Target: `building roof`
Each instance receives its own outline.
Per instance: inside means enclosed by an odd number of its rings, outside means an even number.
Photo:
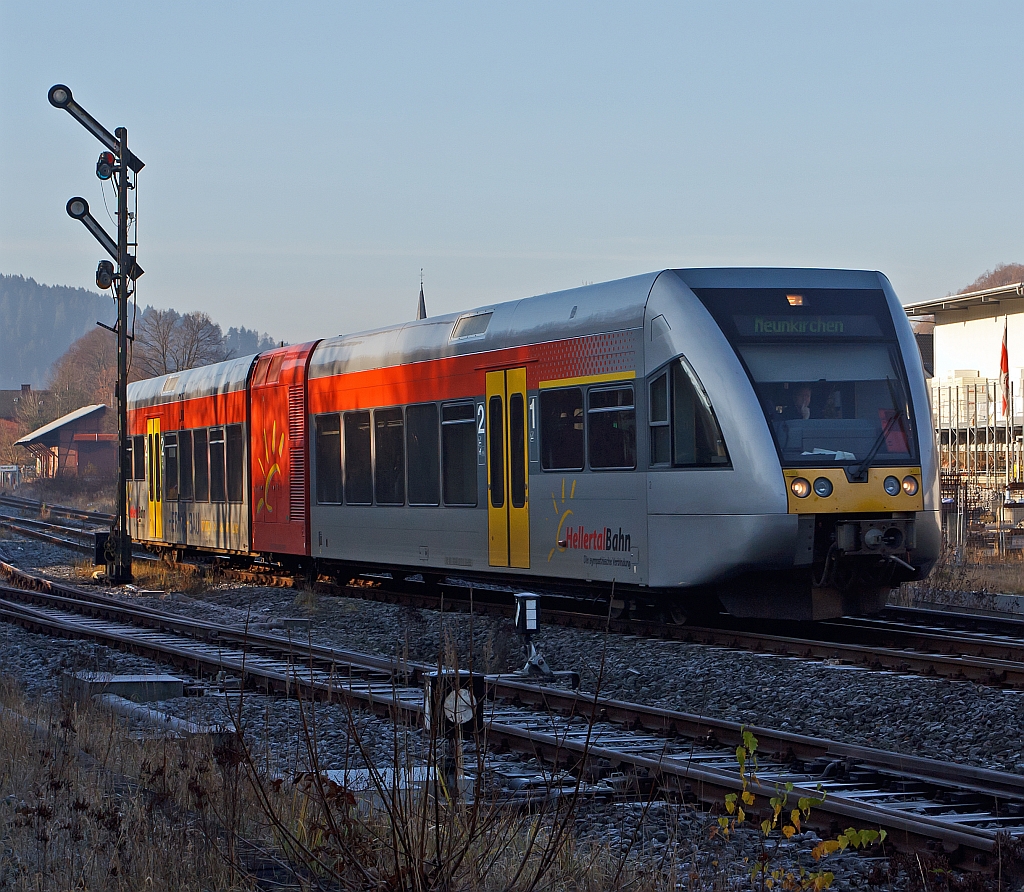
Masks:
[[[88,417],[100,416],[107,410],[107,406],[99,404],[77,409],[20,438],[14,445],[27,447],[34,445],[52,446],[58,444],[60,431],[65,427]]]
[[[1024,282],[1020,282],[983,290],[963,293],[903,306],[907,314],[912,317],[933,316],[937,325],[1010,315],[1024,312]]]

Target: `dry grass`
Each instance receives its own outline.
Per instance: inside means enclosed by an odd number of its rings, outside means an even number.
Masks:
[[[1001,556],[984,549],[969,549],[959,558],[954,549],[949,548],[944,550],[937,565],[929,577],[921,582],[905,584],[894,596],[894,603],[909,604],[922,600],[968,608],[998,610],[1001,606],[995,601],[997,595],[1024,595],[1024,560],[1019,552],[1011,552]]]
[[[397,892],[529,890],[547,888],[593,892],[622,888],[651,892],[673,888],[672,874],[643,867],[602,846],[576,842],[574,801],[530,812],[499,807],[482,796],[469,805],[440,782],[429,796],[408,797],[381,785],[383,804],[368,811],[358,808],[351,794],[306,775],[303,783],[268,777],[241,750],[215,753],[209,741],[134,740],[121,721],[103,710],[26,702],[9,684],[0,681],[0,820],[5,829],[0,841],[0,889],[21,892],[52,889],[171,890],[214,892],[256,888],[256,871],[297,888],[386,889]]]
[[[235,890],[244,872],[228,858],[221,814],[243,814],[243,810],[228,807],[232,791],[224,784],[209,746],[200,742],[134,741],[110,715],[92,711],[80,716],[73,707],[55,708],[28,705],[6,684],[0,691],[0,813],[6,828],[0,853],[0,888],[15,890],[68,889],[136,890],[140,889]]]
[[[132,566],[134,584],[141,589],[164,592],[174,592],[190,596],[199,596],[209,589],[209,579],[198,569],[184,565],[172,566],[162,561],[148,561],[134,560]],[[81,559],[75,562],[72,574],[81,580],[91,580],[98,568],[88,559]]]

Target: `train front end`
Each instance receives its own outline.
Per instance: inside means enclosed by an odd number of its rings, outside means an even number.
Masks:
[[[940,540],[937,457],[921,358],[906,316],[886,277],[876,272],[811,270],[706,271],[682,278],[719,327],[749,381],[757,403],[758,427],[768,430],[775,455],[765,455],[762,481],[782,488],[789,531],[760,574],[745,574],[720,588],[720,601],[734,615],[776,615],[805,619],[878,612],[895,585],[926,576],[939,556]],[[809,597],[792,597],[793,588]]]

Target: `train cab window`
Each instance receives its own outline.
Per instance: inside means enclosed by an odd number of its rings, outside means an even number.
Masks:
[[[366,411],[346,413],[344,417],[345,437],[345,501],[351,505],[372,505],[373,488],[371,456],[371,442],[370,413]]]
[[[138,435],[133,438],[133,449],[132,453],[133,465],[133,478],[136,480],[146,480],[145,435]]]
[[[717,467],[729,465],[729,458],[722,433],[706,393],[695,373],[686,360],[682,356],[650,380],[649,391],[650,465],[670,465],[676,467]]]
[[[125,443],[127,475],[128,479],[134,479],[133,443],[133,438],[127,436]]]
[[[164,499],[170,501],[176,501],[178,497],[178,486],[179,482],[178,467],[177,432],[166,432],[163,437],[164,477]]]
[[[668,371],[659,375],[650,383],[649,392],[650,461],[651,465],[667,465],[671,463],[671,432],[669,414],[668,383]]]
[[[478,498],[477,489],[477,445],[475,407],[472,402],[441,405],[442,460],[442,485],[444,504],[451,506],[476,506]]]
[[[192,431],[180,431],[178,437],[179,479],[179,501],[191,501],[193,497],[193,449]]]
[[[315,420],[316,435],[316,496],[318,504],[342,504],[342,482],[340,428],[340,415],[335,413],[317,416]]]
[[[226,454],[227,498],[228,502],[242,502],[244,487],[244,442],[242,425],[234,424],[226,427]]]
[[[209,453],[208,442],[208,431],[203,429],[193,431],[194,493],[194,501],[199,502],[208,502],[210,497]]]
[[[209,460],[210,482],[210,502],[226,502],[225,461],[225,449],[224,428],[211,428],[209,432]]]
[[[403,505],[405,501],[405,444],[403,411],[400,407],[374,410],[375,499],[378,505]]]
[[[408,476],[408,497],[410,505],[438,505],[440,484],[439,475],[439,421],[437,404],[410,405],[406,411],[406,440]]]
[[[588,395],[588,443],[591,469],[626,469],[636,467],[636,416],[632,386],[592,389]]]
[[[673,465],[679,467],[716,467],[729,465],[729,458],[723,436],[709,399],[696,374],[685,359],[680,357],[671,367]]]
[[[577,388],[542,390],[539,397],[540,411],[541,467],[545,470],[583,470],[585,455],[583,405],[582,389]]]

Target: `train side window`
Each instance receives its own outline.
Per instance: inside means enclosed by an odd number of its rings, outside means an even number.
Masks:
[[[342,504],[342,486],[340,416],[338,413],[317,416],[315,420],[316,434],[316,496],[318,504]]]
[[[443,497],[445,505],[472,507],[477,506],[477,440],[474,402],[441,405],[442,456],[442,481]]]
[[[542,390],[539,397],[540,405],[541,463],[543,470],[583,470],[585,455],[582,389],[577,388]]]
[[[234,424],[226,427],[227,498],[228,502],[242,502],[244,487],[244,442],[242,425]]]
[[[668,392],[668,371],[659,375],[650,383],[649,391],[650,465],[667,465],[671,463],[671,433]]]
[[[180,431],[178,436],[179,480],[179,501],[191,501],[193,497],[193,449],[192,431]]]
[[[138,435],[133,438],[133,478],[136,480],[146,480],[145,442],[145,435]]]
[[[224,428],[211,428],[209,432],[209,460],[210,482],[210,502],[226,502],[225,461],[225,449]]]
[[[588,391],[588,447],[591,469],[627,469],[636,467],[636,418],[632,385]]]
[[[406,411],[406,442],[408,469],[408,496],[410,505],[438,505],[440,484],[439,475],[439,421],[437,404],[410,405]]]
[[[134,479],[133,441],[133,437],[127,437],[125,442],[127,475],[128,479]]]
[[[344,417],[345,435],[345,501],[351,505],[372,505],[373,486],[372,475],[370,413],[366,411],[346,413]]]
[[[376,409],[374,415],[375,498],[378,505],[403,505],[405,501],[405,442],[403,412],[402,408]]]
[[[686,360],[681,357],[672,365],[672,389],[673,466],[706,467],[729,466],[729,458],[723,436],[708,397],[695,373]]]
[[[208,502],[210,497],[209,453],[208,444],[208,431],[205,429],[193,430],[194,490],[194,498],[196,502]]]
[[[164,498],[168,501],[178,501],[178,480],[177,432],[169,432],[164,434],[163,439],[164,467]]]

